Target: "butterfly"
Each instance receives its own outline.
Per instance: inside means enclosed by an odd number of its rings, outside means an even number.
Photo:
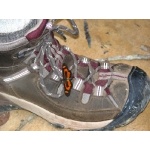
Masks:
[[[64,88],[64,92],[66,96],[69,96],[73,85],[71,81],[72,79],[72,73],[71,72],[66,65],[67,64],[63,64],[62,69],[63,76]]]

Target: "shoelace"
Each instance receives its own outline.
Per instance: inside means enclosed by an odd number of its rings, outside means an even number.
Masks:
[[[62,91],[58,94],[50,93],[46,86],[45,85],[44,81],[45,73],[44,69],[45,71],[46,66],[50,66],[53,72],[58,79],[58,80],[63,82],[64,80],[62,70],[63,59],[65,55],[64,54],[62,51],[65,50],[72,56],[74,64],[68,69],[71,70],[74,66],[74,71],[72,75],[74,79],[75,78],[78,78],[78,72],[77,70],[80,59],[77,60],[76,56],[68,47],[64,46],[59,47],[59,43],[57,46],[55,45],[53,45],[52,41],[51,41],[47,38],[45,38],[44,43],[43,41],[42,46],[39,47],[38,52],[34,61],[33,67],[35,65],[37,65],[38,66],[40,78],[40,84],[42,88],[46,94],[52,97],[58,98],[63,95],[64,92]],[[77,34],[79,30],[75,31],[73,31],[77,29],[77,27],[72,19],[71,21],[70,19],[71,24],[73,24],[73,30],[63,26],[53,26],[53,24],[51,24],[55,21],[53,20],[47,24],[47,28],[48,28],[50,32],[56,31],[57,32],[62,34],[60,35],[63,35],[63,31],[61,30],[64,30],[72,34]],[[88,76],[84,79],[83,78],[83,83],[87,81],[93,76],[94,72],[92,67],[90,63],[87,63],[89,71],[89,72]],[[55,38],[55,43],[58,43],[58,42]],[[45,57],[47,61],[45,64]]]
[[[58,41],[55,38],[53,39],[56,44],[53,44],[53,41],[50,40],[52,39],[46,38],[45,39],[42,43],[43,44],[39,44],[34,51],[35,54],[35,50],[37,54],[35,59],[34,60],[34,64],[31,65],[36,66],[38,66],[40,78],[40,84],[43,90],[46,94],[47,95],[56,98],[58,98],[64,94],[64,88],[61,88],[61,91],[58,93],[57,94],[49,92],[44,82],[45,74],[45,68],[48,66],[50,66],[52,70],[55,75],[55,78],[57,78],[57,80],[62,81],[61,86],[63,86],[63,81],[64,81],[62,69],[63,61],[65,55],[63,52],[64,49],[66,51],[72,56],[73,60],[73,65],[68,69],[70,70],[74,69],[72,76],[75,80],[76,79],[81,77],[78,77],[78,71],[77,71],[80,60],[79,58],[78,60],[76,56],[68,47],[64,46],[60,46]],[[60,34],[64,37],[63,31],[66,31],[72,34],[77,34],[78,32],[77,26],[76,25],[73,20],[70,20],[70,22],[73,26],[73,30],[61,25],[53,25],[53,24],[55,20],[53,20],[47,24],[47,29],[48,29],[50,33],[55,31]],[[84,84],[86,82],[90,80],[94,87],[95,86],[96,86],[93,76],[100,68],[100,66],[99,66],[94,70],[89,61],[87,64],[89,73],[85,79],[82,79],[82,83]],[[110,78],[104,87],[105,89],[111,82],[111,76]],[[45,61],[46,59],[46,63]]]

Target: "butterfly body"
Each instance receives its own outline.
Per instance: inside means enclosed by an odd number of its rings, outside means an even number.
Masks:
[[[72,79],[72,74],[70,70],[68,68],[66,64],[63,64],[62,68],[63,76],[64,90],[65,95],[68,96],[69,96],[73,85],[71,81]]]

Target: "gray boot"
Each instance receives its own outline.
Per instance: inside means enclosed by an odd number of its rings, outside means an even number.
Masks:
[[[62,45],[54,37],[53,32],[57,32],[64,38],[63,30],[72,34],[78,34],[78,30],[73,20],[69,20],[73,27],[73,30],[67,28],[67,27],[55,25],[55,20],[50,20],[48,23],[47,20],[43,20],[45,23],[39,35],[37,36],[31,34],[35,32],[31,22],[29,24],[28,32],[19,37],[19,47],[15,36],[9,36],[11,37],[15,37],[13,41],[5,40],[2,42],[2,46],[0,54],[1,59],[0,68],[0,110],[2,118],[2,124],[8,120],[9,113],[6,112],[15,109],[22,108],[32,112],[40,116],[55,125],[60,127],[73,129],[74,130],[111,130],[117,127],[125,125],[129,123],[136,118],[139,113],[143,111],[150,99],[150,82],[145,72],[139,68],[130,66],[123,64],[112,64],[106,60],[106,61],[99,62],[86,57],[77,55],[72,52],[70,48]],[[27,44],[21,44],[28,39],[30,46]],[[36,29],[39,30],[40,26]],[[11,41],[13,44],[10,46]],[[37,23],[40,20],[36,20]],[[20,35],[22,31],[20,33],[17,31]],[[9,43],[7,47],[7,42]]]

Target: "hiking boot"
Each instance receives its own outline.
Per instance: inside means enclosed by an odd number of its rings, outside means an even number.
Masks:
[[[10,110],[17,108],[22,108],[32,112],[40,116],[53,124],[62,128],[69,128],[75,130],[110,130],[127,124],[137,117],[137,115],[143,111],[150,99],[150,83],[149,79],[144,71],[137,67],[133,67],[125,64],[112,64],[106,60],[99,62],[86,57],[77,55],[72,52],[69,47],[61,45],[54,37],[53,33],[55,31],[65,38],[63,32],[64,30],[73,34],[77,33],[77,28],[72,19],[73,30],[67,28],[63,26],[54,25],[55,20],[51,20],[46,25],[45,33],[38,42],[39,44],[34,47],[30,53],[26,50],[20,51],[16,54],[17,58],[24,58],[21,64],[15,67],[18,69],[11,71],[12,67],[5,67],[0,69],[0,91],[1,89],[0,98],[0,109],[1,113],[5,113]]]

